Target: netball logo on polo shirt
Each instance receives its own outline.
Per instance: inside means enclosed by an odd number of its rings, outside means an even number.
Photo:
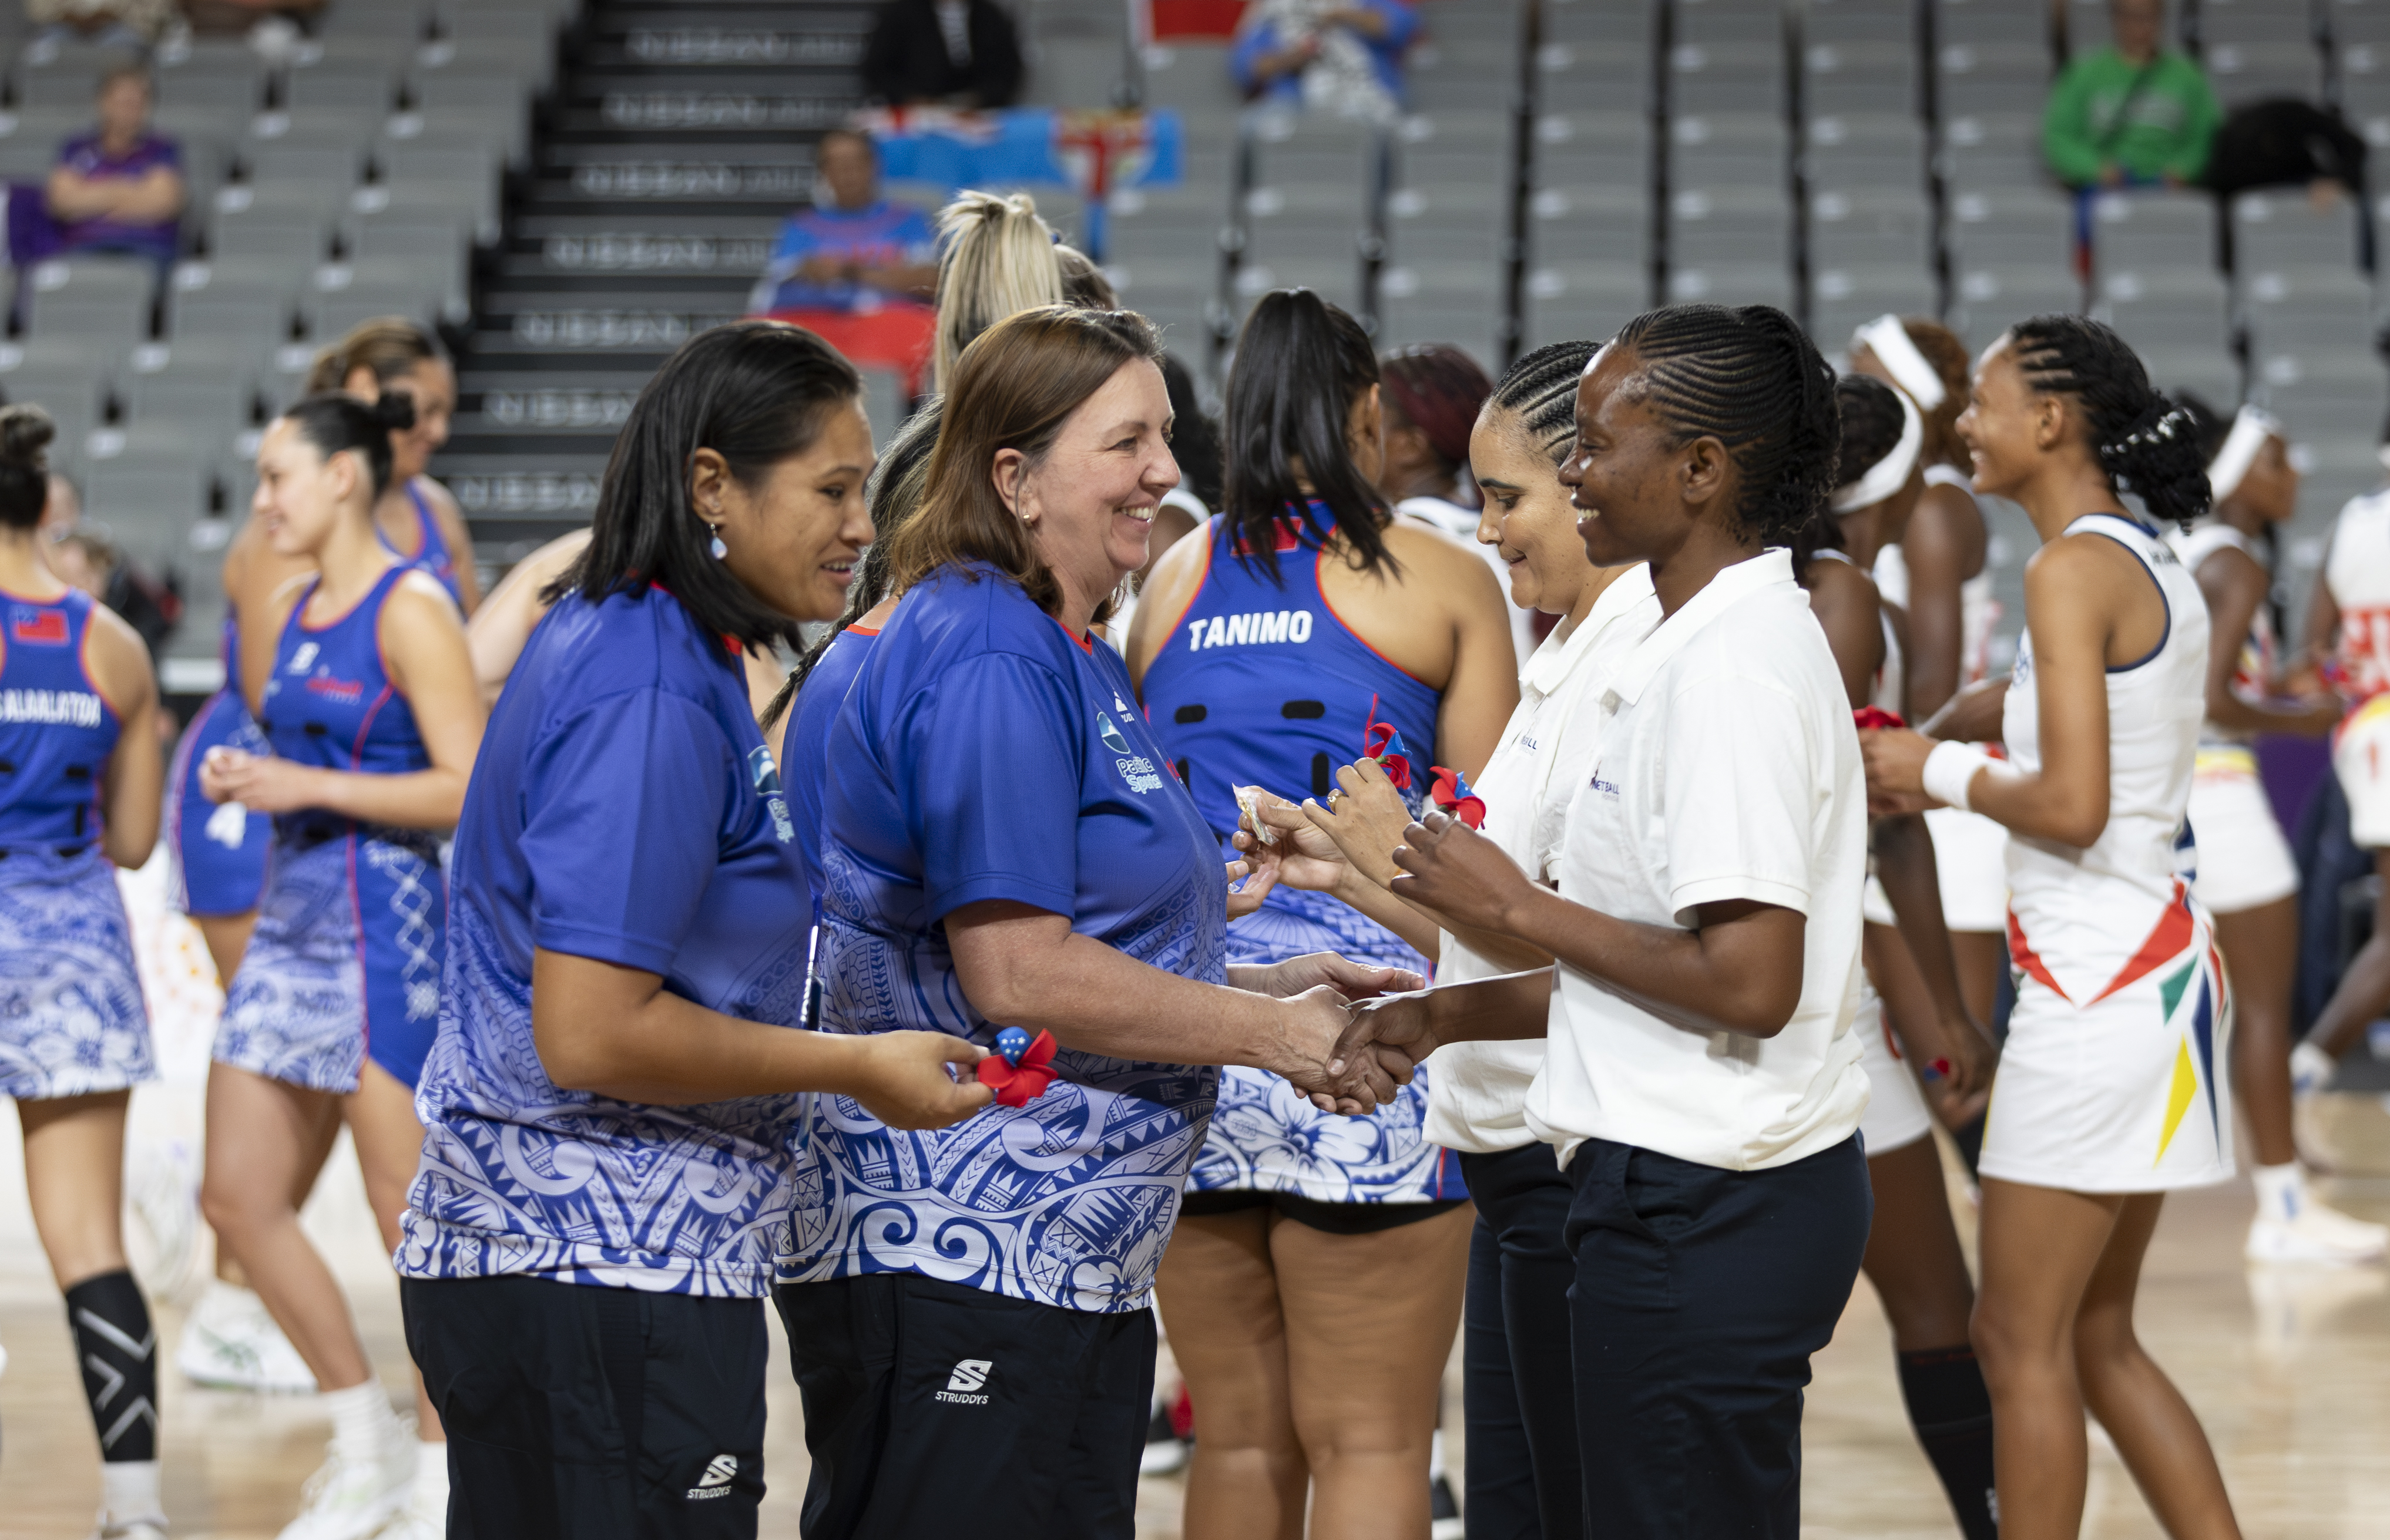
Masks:
[[[1142,794],[1161,789],[1164,784],[1150,760],[1133,751],[1132,746],[1109,715],[1099,711],[1096,719],[1099,735],[1105,746],[1115,753],[1117,769],[1130,789]],[[1115,694],[1115,707],[1126,717],[1129,710]]]
[[[759,745],[750,751],[749,764],[753,789],[764,800],[773,824],[777,842],[788,843],[793,839],[793,828],[784,798],[782,784],[768,747]]]

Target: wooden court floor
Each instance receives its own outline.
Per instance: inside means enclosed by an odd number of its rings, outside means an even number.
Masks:
[[[2246,1268],[2239,1254],[2250,1202],[2244,1183],[2171,1201],[2150,1261],[2141,1320],[2146,1339],[2197,1406],[2217,1446],[2247,1534],[2290,1540],[2348,1540],[2390,1534],[2390,1277],[2381,1269]],[[58,1300],[29,1225],[12,1111],[0,1119],[0,1339],[10,1357],[0,1385],[0,1537],[75,1540],[89,1534],[97,1491],[96,1459]],[[1806,1420],[1805,1529],[1822,1540],[1940,1540],[1956,1533],[1904,1419],[1882,1314],[1863,1283],[1818,1367]],[[299,1486],[318,1462],[328,1429],[307,1399],[199,1392],[170,1370],[163,1376],[165,1490],[178,1535],[270,1540],[295,1509]],[[389,1383],[399,1386],[406,1370],[394,1288],[379,1257],[346,1153],[330,1171],[307,1220],[347,1279],[362,1328]],[[2346,1173],[2328,1189],[2336,1201],[2364,1216],[2390,1220],[2390,1113],[2371,1095],[2333,1097],[2317,1118],[2319,1136]],[[775,1341],[765,1534],[793,1537],[805,1466],[797,1400]],[[2101,1540],[2140,1540],[2159,1534],[2122,1467],[2096,1444],[2087,1534]],[[1140,1535],[1176,1536],[1180,1490],[1173,1477],[1145,1482]],[[169,1354],[194,1285],[157,1312]],[[1457,1480],[1463,1454],[1455,1383],[1448,1439]],[[1962,1229],[1972,1230],[1971,1212],[1954,1186]]]

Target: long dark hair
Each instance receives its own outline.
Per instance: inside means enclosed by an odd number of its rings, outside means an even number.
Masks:
[[[682,600],[703,629],[735,638],[742,647],[803,646],[798,621],[765,607],[710,553],[711,533],[689,503],[689,466],[696,450],[713,448],[742,486],[754,487],[777,464],[810,448],[831,411],[859,397],[862,380],[852,366],[823,340],[808,331],[774,321],[744,321],[715,327],[690,340],[670,357],[642,391],[619,435],[602,481],[590,544],[543,596],[549,604],[576,590],[594,603],[617,591],[638,592],[658,584]]]
[[[38,527],[46,505],[49,477],[45,450],[56,435],[55,422],[45,409],[30,403],[0,407],[0,525],[19,531]]]
[[[1307,502],[1292,468],[1299,459],[1312,499],[1323,503],[1364,571],[1392,572],[1398,569],[1382,538],[1386,517],[1384,496],[1355,466],[1347,433],[1354,402],[1381,380],[1377,360],[1365,332],[1350,314],[1304,288],[1266,293],[1243,324],[1227,383],[1224,435],[1227,458],[1222,510],[1273,582],[1279,579],[1274,528],[1282,514]]]
[[[2204,448],[2194,417],[2152,387],[2140,359],[2117,333],[2104,324],[2075,314],[2043,314],[2011,327],[2012,352],[2026,385],[2037,393],[2067,395],[2078,404],[2086,422],[2088,447],[2114,490],[2134,492],[2154,518],[2187,527],[2208,508],[2210,497]]]
[[[1223,463],[1218,426],[1204,409],[1191,371],[1174,354],[1165,354],[1161,365],[1175,419],[1171,448],[1181,473],[1181,485],[1210,510],[1218,510],[1222,498]]]
[[[1834,480],[1841,431],[1834,374],[1799,325],[1773,306],[1696,304],[1665,307],[1640,314],[1621,331],[1612,344],[1637,357],[1654,412],[1687,443],[1704,435],[1719,440],[1739,474],[1739,495],[1732,512],[1745,530],[1767,545],[1784,545],[1825,508]]]

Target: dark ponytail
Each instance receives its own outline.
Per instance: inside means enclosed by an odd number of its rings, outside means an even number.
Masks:
[[[364,456],[369,470],[373,501],[378,501],[392,482],[393,460],[390,435],[414,427],[416,417],[413,397],[401,392],[384,391],[370,406],[339,391],[312,394],[281,414],[297,427],[301,437],[327,459],[352,450]]]
[[[1551,343],[1522,357],[1510,367],[1487,400],[1487,406],[1514,414],[1528,439],[1560,465],[1575,438],[1575,399],[1584,370],[1603,344],[1587,340]]]
[[[55,422],[43,407],[28,404],[0,408],[0,524],[14,530],[32,530],[39,525],[47,501],[49,474],[45,449],[56,436]]]
[[[2210,499],[2202,434],[2192,415],[2153,390],[2139,358],[2116,332],[2101,323],[2074,314],[2037,315],[2011,327],[2012,351],[2025,383],[2037,393],[2068,395],[2077,403],[2085,418],[2088,447],[2114,490],[2134,492],[2155,519],[2187,527],[2208,509]]]
[[[1634,355],[1654,411],[1677,432],[1679,444],[1705,435],[1718,439],[1738,473],[1739,494],[1733,512],[1744,529],[1767,545],[1785,545],[1824,510],[1834,483],[1841,430],[1834,374],[1804,331],[1786,314],[1770,306],[1699,304],[1665,307],[1643,314],[1622,330],[1612,344]]]
[[[1291,468],[1299,459],[1313,499],[1323,504],[1364,571],[1392,572],[1396,566],[1384,543],[1385,505],[1382,496],[1353,462],[1347,427],[1354,403],[1381,379],[1368,337],[1350,314],[1304,288],[1268,292],[1258,302],[1240,331],[1227,384],[1224,434],[1227,461],[1222,511],[1274,581],[1279,581],[1275,530],[1277,520],[1307,501]]]

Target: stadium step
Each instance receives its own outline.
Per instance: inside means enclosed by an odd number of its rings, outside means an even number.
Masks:
[[[563,43],[554,86],[535,122],[527,174],[512,179],[502,240],[478,272],[473,321],[458,356],[460,402],[450,442],[432,468],[458,496],[485,561],[505,566],[546,539],[589,521],[611,442],[636,394],[667,355],[691,335],[740,314],[782,217],[810,194],[812,145],[860,102],[859,63],[876,6],[797,0],[710,0],[687,5],[595,0]]]

